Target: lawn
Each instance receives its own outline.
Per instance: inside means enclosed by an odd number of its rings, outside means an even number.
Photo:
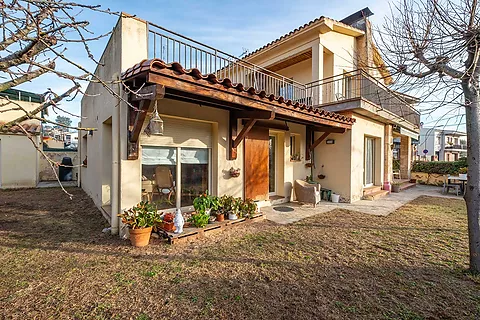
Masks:
[[[267,221],[244,226],[189,244],[170,246],[156,239],[147,248],[133,249],[128,242],[102,233],[106,223],[87,196],[80,189],[70,189],[75,196],[72,202],[57,189],[0,191],[0,318],[36,319],[333,319],[473,319],[480,316],[480,279],[465,272],[468,260],[465,207],[463,200],[421,197],[387,217],[380,217],[340,210],[331,211],[287,226],[279,226]]]

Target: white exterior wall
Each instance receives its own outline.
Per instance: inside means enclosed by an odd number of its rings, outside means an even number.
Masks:
[[[38,184],[39,160],[39,153],[34,147],[31,141],[26,136],[14,134],[0,134],[0,188],[33,188]],[[40,142],[40,137],[35,135],[34,140],[38,146]]]

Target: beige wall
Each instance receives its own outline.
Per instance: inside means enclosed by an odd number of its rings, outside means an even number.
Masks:
[[[18,118],[25,115],[25,112],[21,110],[8,110],[10,111],[0,113],[0,120],[6,122],[17,119]],[[12,100],[12,103],[9,105],[13,108],[17,108],[16,104],[23,108],[27,111],[30,112],[34,110],[35,108],[39,106],[39,103],[30,102],[26,101],[22,101]]]
[[[384,132],[385,128],[384,124],[375,121],[356,114],[352,115],[356,119],[356,123],[352,127],[351,157],[352,161],[351,166],[351,201],[353,202],[360,199],[363,195],[364,177],[364,153],[365,137],[371,137],[375,138],[375,170],[374,185],[379,186],[383,186],[384,158]]]
[[[27,188],[36,187],[38,180],[39,153],[37,152],[32,143],[26,136],[13,134],[5,135],[1,134],[0,137],[0,188]],[[37,146],[40,142],[39,136],[34,136]]]
[[[301,83],[307,83],[312,81],[312,59],[308,59],[303,61],[283,69],[277,71],[277,73]]]
[[[39,181],[56,181],[57,179],[49,163],[42,154],[39,158]],[[80,164],[79,160],[79,156],[77,151],[45,151],[44,153],[52,160],[56,162],[60,163],[64,157],[68,157],[72,158],[73,165],[78,166]],[[77,180],[78,173],[79,169],[78,167],[74,167],[72,170],[73,174],[73,179]],[[58,167],[56,171],[58,175]]]
[[[98,207],[109,203],[113,193],[117,192],[123,195],[119,204],[119,212],[137,203],[141,197],[140,160],[134,161],[126,160],[127,134],[127,105],[110,93],[100,84],[90,83],[82,100],[82,126],[96,128],[92,136],[82,133],[79,138],[80,146],[80,159],[84,159],[88,154],[88,166],[81,169],[81,186],[92,198]],[[118,80],[122,72],[142,60],[147,58],[147,30],[146,25],[143,21],[133,18],[123,17],[118,22],[101,58],[101,63],[95,72],[98,77],[106,81]],[[113,181],[114,172],[117,172],[120,186],[117,191],[107,187],[102,181]],[[121,94],[126,98],[118,84],[111,84],[110,88],[115,92]],[[112,121],[111,129],[103,124]],[[131,175],[136,172],[138,173],[133,180]],[[110,140],[111,145],[103,145]]]

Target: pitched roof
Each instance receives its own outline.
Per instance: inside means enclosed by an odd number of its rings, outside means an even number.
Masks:
[[[25,134],[24,129],[27,132],[34,135],[39,134],[40,134],[41,130],[41,123],[39,120],[29,119],[31,120],[26,120],[20,123],[21,126],[24,130],[20,128],[18,124],[9,128],[9,130],[5,132],[1,131],[0,132],[0,133],[15,134]],[[2,125],[6,123],[5,121],[0,121],[0,125]]]
[[[340,21],[323,16],[321,16],[289,32],[259,48],[241,58],[241,59],[245,59],[249,58],[254,55],[283,40],[285,40],[295,35],[296,35],[302,31],[312,27],[324,21],[328,21],[334,24],[339,26],[343,29],[350,29],[362,34],[364,33],[364,31],[351,26]]]
[[[168,76],[181,78],[187,76],[190,81],[198,82],[200,84],[229,90],[233,90],[237,93],[243,96],[252,98],[265,102],[275,102],[288,109],[305,114],[349,125],[352,125],[355,121],[355,119],[336,113],[325,110],[321,108],[311,106],[279,96],[273,94],[269,94],[263,90],[259,92],[252,87],[246,87],[241,83],[233,83],[229,78],[220,79],[214,74],[203,75],[197,68],[189,69],[184,69],[182,65],[176,62],[168,64],[157,58],[149,60],[144,60],[125,71],[122,75],[122,80],[127,80],[147,71],[169,71]]]

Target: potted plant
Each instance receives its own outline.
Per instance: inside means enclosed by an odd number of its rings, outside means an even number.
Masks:
[[[225,195],[224,195],[219,198],[219,212],[223,213],[226,218],[228,214],[231,210],[231,205],[233,197]]]
[[[242,211],[244,216],[251,218],[253,217],[257,210],[257,205],[253,200],[249,198],[242,202],[241,211]]]
[[[236,168],[231,167],[233,168],[230,168],[229,172],[230,176],[236,178],[234,177],[239,177],[240,175],[240,168],[234,169]]]
[[[129,230],[131,244],[136,247],[142,247],[148,245],[150,238],[153,226],[158,224],[161,220],[160,214],[157,211],[156,206],[153,205],[147,202],[142,201],[130,209],[118,215],[122,220],[122,223],[128,226]]]
[[[400,191],[400,187],[401,183],[399,182],[393,182],[391,185],[391,192],[395,193],[399,193]]]
[[[463,179],[466,179],[467,177],[468,168],[467,167],[463,167],[459,169],[459,177]]]
[[[196,212],[195,214],[191,214],[193,215],[187,220],[190,222],[196,227],[199,228],[203,228],[207,225],[209,221],[210,215],[205,213]]]
[[[174,219],[175,217],[173,213],[166,213],[163,217],[163,222],[162,229],[168,232],[172,232],[175,230],[174,223]]]
[[[194,208],[197,213],[205,214],[209,215],[211,210],[212,210],[212,197],[208,194],[208,190],[204,193],[197,197],[193,200],[193,204]]]
[[[219,197],[215,196],[211,196],[211,209],[212,207],[211,215],[213,215],[216,219],[216,221],[224,221],[224,214],[221,210],[220,200]]]
[[[242,218],[243,216],[242,208],[243,202],[241,198],[233,198],[232,204],[231,206],[231,210],[228,215],[228,219],[231,220],[237,220],[238,218]]]

